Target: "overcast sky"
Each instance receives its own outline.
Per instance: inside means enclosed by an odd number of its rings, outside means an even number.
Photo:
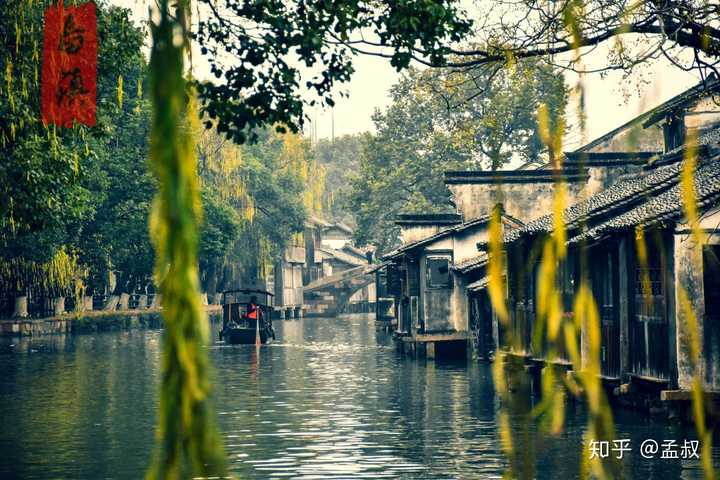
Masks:
[[[646,68],[645,72],[625,81],[620,73],[612,73],[602,77],[598,74],[588,74],[585,79],[587,123],[586,141],[590,141],[688,88],[700,81],[697,76],[672,67],[666,62],[659,62]],[[332,133],[333,117],[335,136],[374,130],[371,114],[378,108],[383,109],[389,104],[388,89],[398,80],[399,75],[390,65],[388,60],[375,57],[357,56],[355,63],[355,73],[351,81],[339,87],[350,94],[347,98],[337,98],[333,115],[330,110],[311,109],[307,112],[316,122],[317,138],[329,138]],[[147,0],[110,0],[116,4],[131,8],[137,20],[147,18]],[[579,130],[575,129],[566,135],[565,150],[572,150],[584,143]],[[575,108],[570,105],[568,115],[570,123],[577,125],[574,113]],[[565,76],[569,86],[578,80],[573,76]],[[601,52],[598,61],[603,61]]]

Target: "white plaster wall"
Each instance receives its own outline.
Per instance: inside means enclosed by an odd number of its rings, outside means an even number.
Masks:
[[[456,235],[454,239],[453,251],[454,263],[459,263],[465,260],[476,257],[479,253],[477,246],[478,242],[486,241],[488,238],[488,234],[487,229],[478,227],[467,233],[463,232]]]
[[[464,221],[475,219],[489,214],[494,205],[500,201],[508,214],[526,223],[539,217],[552,212],[553,199],[555,194],[555,184],[551,182],[532,182],[528,183],[504,183],[499,191],[497,185],[487,184],[452,184],[448,185],[458,209],[462,213]],[[567,185],[567,193],[566,206],[577,201],[580,191],[586,184],[575,183]]]
[[[345,238],[343,239],[333,239],[323,238],[321,242],[322,246],[327,247],[338,250],[345,246],[345,245],[349,243],[349,240]]]
[[[440,227],[436,225],[407,225],[409,226],[402,225],[400,235],[401,241],[403,245],[421,240],[429,237],[440,231]]]

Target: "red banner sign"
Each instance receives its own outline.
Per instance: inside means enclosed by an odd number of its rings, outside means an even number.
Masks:
[[[98,43],[97,38],[96,5],[92,2],[76,7],[64,7],[61,0],[58,4],[47,8],[45,14],[41,99],[42,109],[42,120],[46,125],[50,123],[66,127],[71,127],[76,122],[91,126],[96,124],[97,56]]]

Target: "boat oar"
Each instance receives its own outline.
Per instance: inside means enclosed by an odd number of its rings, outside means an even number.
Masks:
[[[255,341],[256,347],[258,347],[262,344],[261,343],[259,328],[259,323],[260,319],[256,312],[256,337]]]

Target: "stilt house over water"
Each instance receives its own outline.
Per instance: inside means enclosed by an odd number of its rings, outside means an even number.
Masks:
[[[545,166],[534,170],[446,172],[445,179],[458,209],[458,215],[400,217],[403,246],[386,256],[378,277],[381,295],[392,299],[397,342],[434,357],[438,352],[463,354],[469,348],[481,359],[491,360],[496,355],[511,355],[535,373],[550,363],[573,372],[584,366],[571,364],[562,344],[549,359],[547,345],[536,340],[539,269],[544,242],[554,232],[553,200],[558,184],[563,183],[567,208],[562,211],[568,256],[556,266],[556,286],[561,296],[566,321],[573,319],[574,299],[581,281],[587,282],[599,307],[601,335],[601,375],[606,385],[622,401],[649,406],[687,400],[694,370],[690,356],[688,314],[696,317],[699,331],[703,385],[710,397],[720,390],[720,137],[720,82],[712,77],[573,152],[566,153],[561,172]],[[487,296],[487,225],[490,211],[498,204],[502,207],[506,300],[510,317],[509,329],[502,329]],[[693,184],[700,230],[700,265],[694,255],[698,246],[684,209],[681,181],[684,169],[694,160]],[[582,364],[587,364],[589,352],[588,332],[581,331]]]

